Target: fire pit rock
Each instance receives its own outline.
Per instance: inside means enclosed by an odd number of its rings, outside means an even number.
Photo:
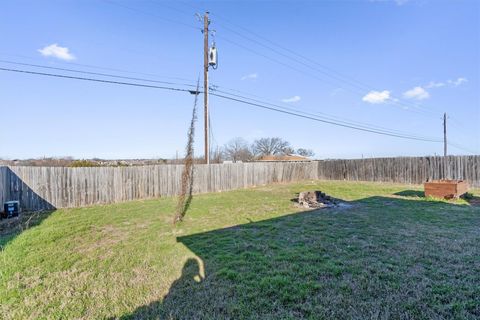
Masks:
[[[298,205],[305,208],[318,208],[335,207],[339,206],[339,201],[323,192],[319,191],[305,191],[299,193],[297,200]]]

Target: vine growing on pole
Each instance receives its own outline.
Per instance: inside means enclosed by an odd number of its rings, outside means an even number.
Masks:
[[[184,165],[182,173],[181,184],[181,190],[179,195],[175,214],[173,222],[175,224],[182,221],[189,207],[192,200],[193,189],[194,167],[194,147],[195,125],[197,118],[197,104],[199,92],[199,84],[197,81],[197,87],[195,92],[194,107],[193,105],[192,117],[188,131],[187,135],[187,139],[186,154],[184,160]]]

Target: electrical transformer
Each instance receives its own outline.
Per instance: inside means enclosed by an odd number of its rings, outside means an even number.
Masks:
[[[218,63],[217,59],[218,60],[217,50],[215,46],[213,44],[213,46],[209,48],[208,61],[209,66],[212,66],[215,70],[216,68]]]

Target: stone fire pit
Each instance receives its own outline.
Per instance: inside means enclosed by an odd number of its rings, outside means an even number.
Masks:
[[[299,206],[306,208],[323,208],[336,207],[340,205],[339,201],[323,192],[319,191],[303,191],[305,192],[300,192],[298,197],[296,200]]]

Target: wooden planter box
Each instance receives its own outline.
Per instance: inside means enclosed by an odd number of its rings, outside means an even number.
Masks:
[[[434,181],[424,183],[425,196],[428,197],[428,196],[447,199],[453,199],[453,198],[457,199],[468,191],[468,183],[464,181],[460,180],[432,180]]]

